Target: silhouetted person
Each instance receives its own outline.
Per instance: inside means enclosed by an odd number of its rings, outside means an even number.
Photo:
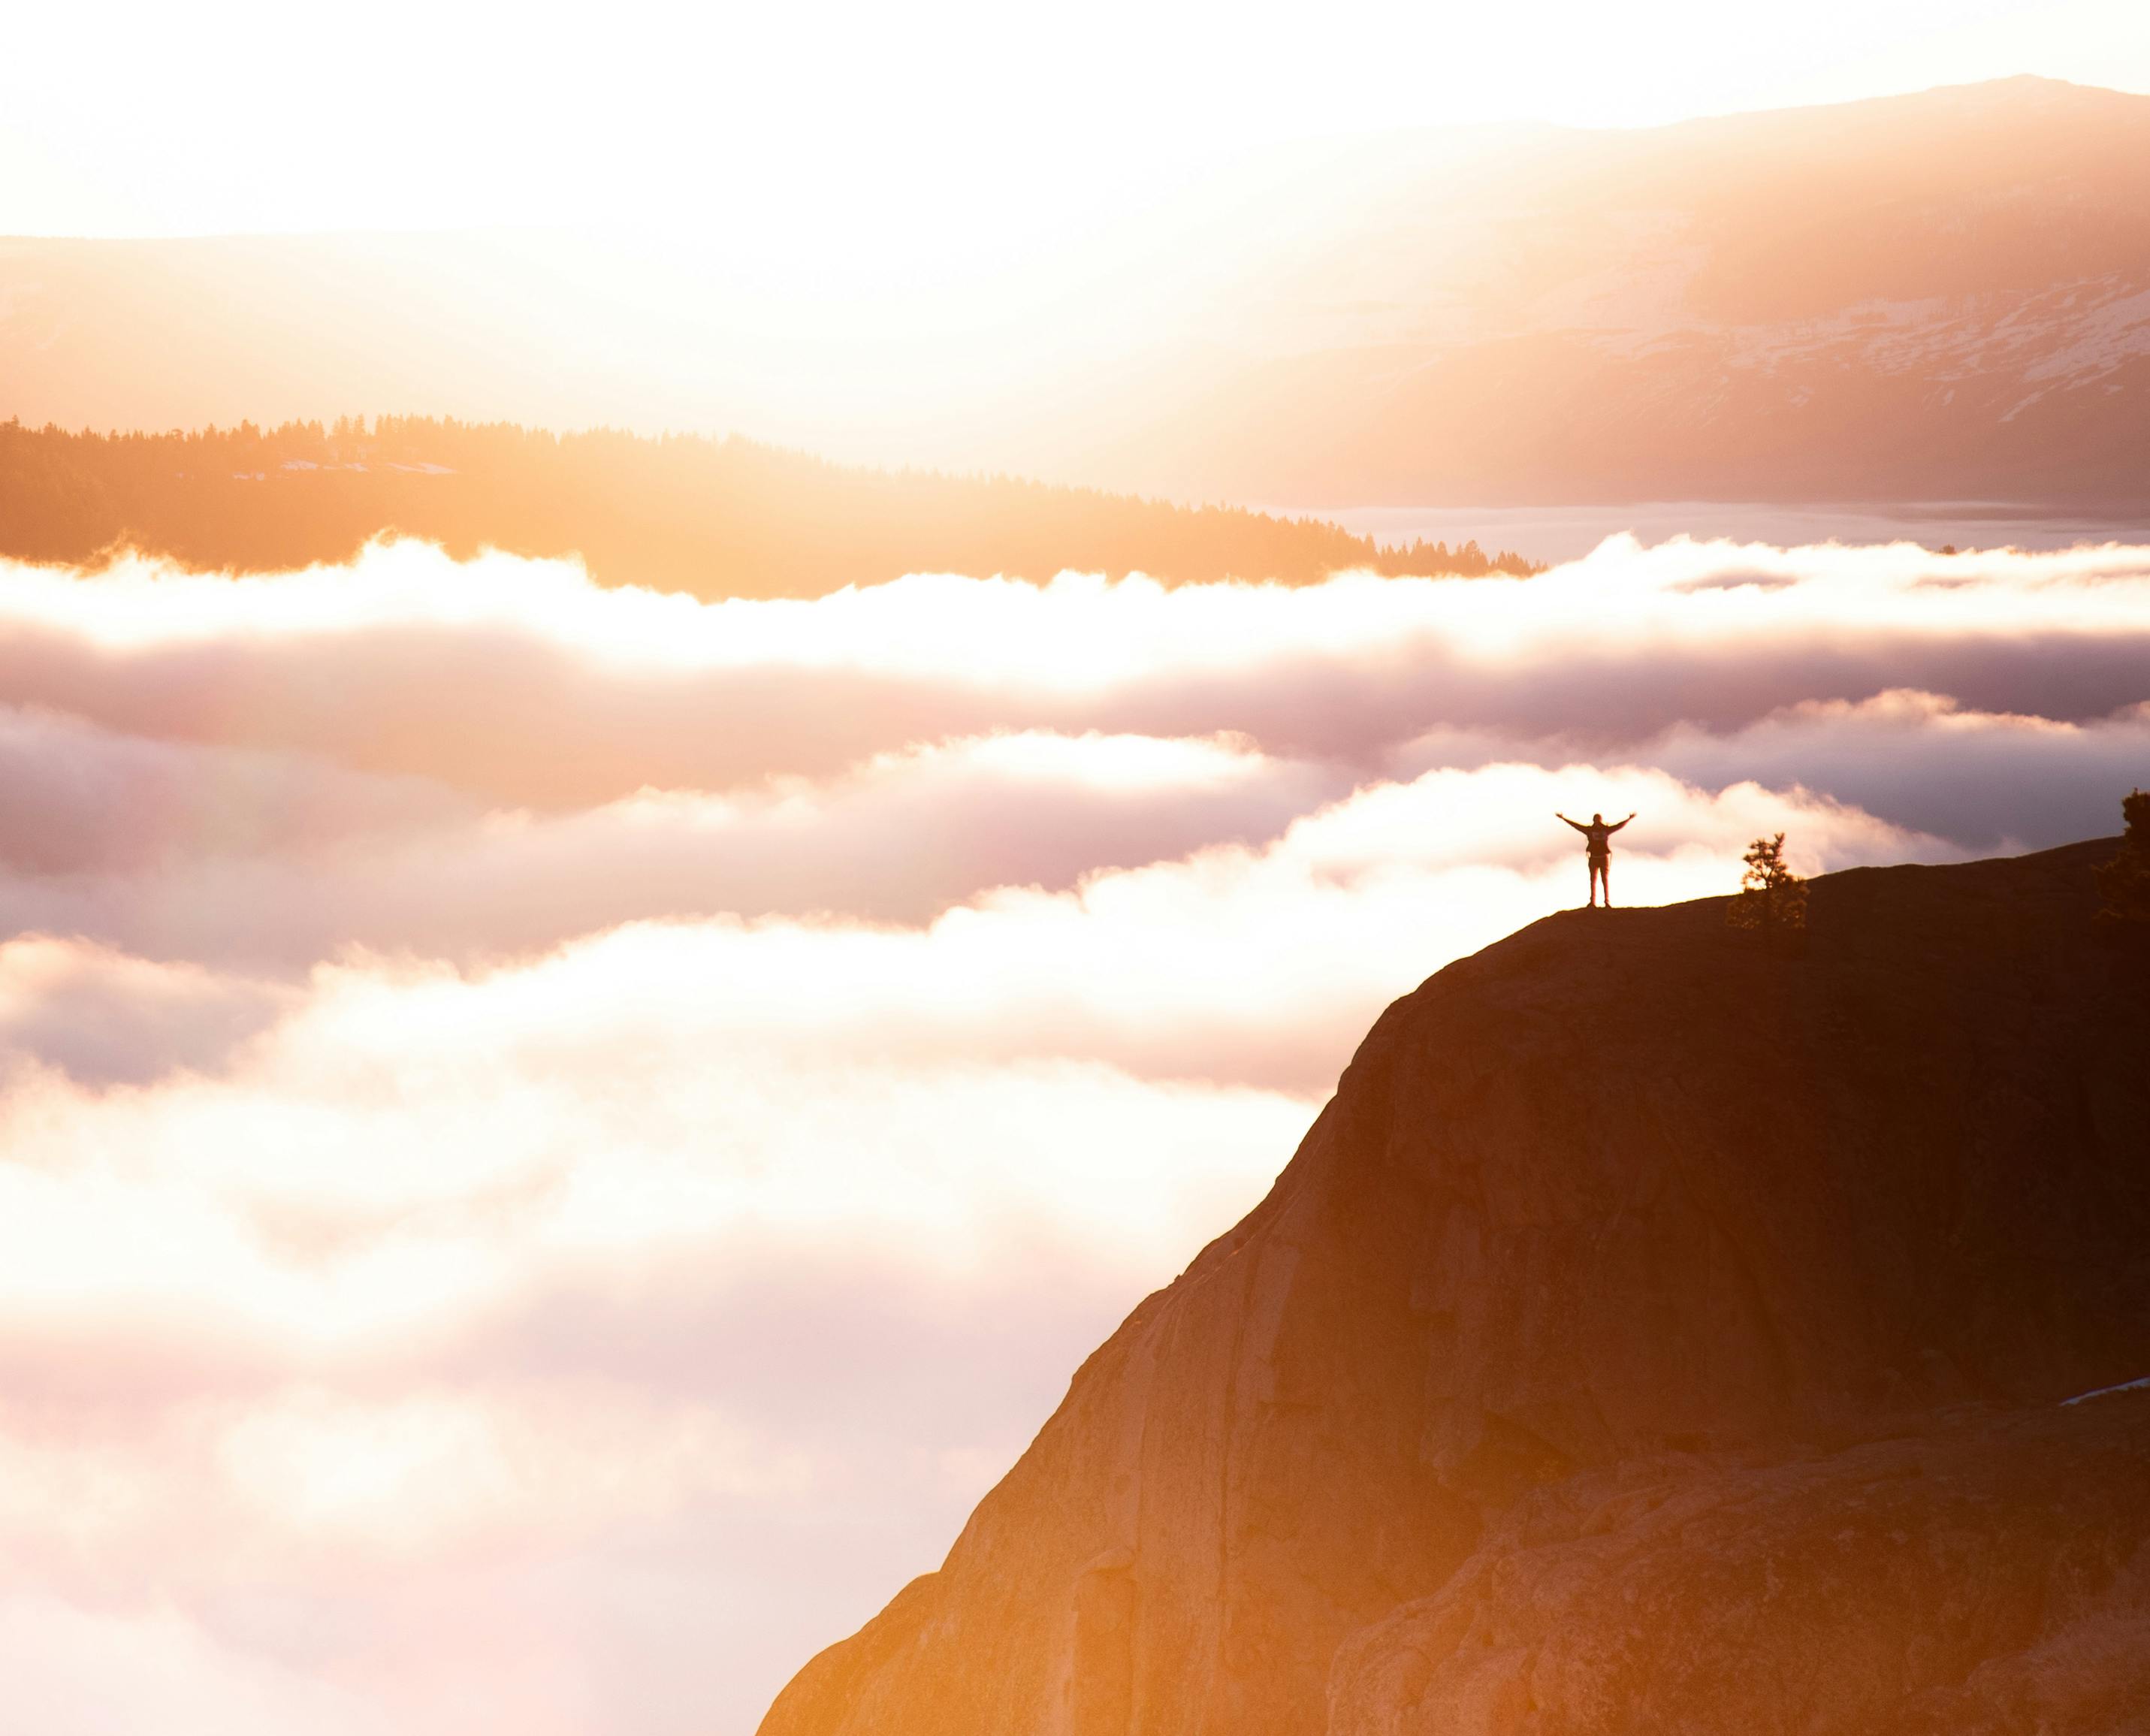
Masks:
[[[1610,836],[1637,817],[1633,812],[1619,823],[1605,823],[1602,813],[1594,813],[1590,824],[1579,823],[1557,811],[1557,816],[1587,838],[1590,891],[1589,908],[1596,906],[1599,886],[1603,886],[1605,907],[1611,908],[1609,885]]]

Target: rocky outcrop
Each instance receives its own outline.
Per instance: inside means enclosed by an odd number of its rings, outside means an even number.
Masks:
[[[1334,1736],[1586,1736],[1693,1730],[1777,1736],[1822,1730],[1891,1736],[1992,1730],[2102,1733],[2150,1723],[2150,1393],[2135,1392],[2089,1407],[1951,1416],[1916,1436],[1761,1467],[1657,1458],[1571,1480],[1526,1501],[1439,1594],[1409,1605],[1347,1642],[1335,1663],[1329,1727]]]
[[[2091,870],[2110,845],[1959,867],[1859,871],[1814,882],[1806,955],[1774,957],[1724,926],[1722,902],[1554,916],[1444,971],[1382,1016],[1269,1199],[1130,1318],[1078,1373],[1066,1401],[950,1552],[859,1635],[812,1660],[770,1712],[764,1736],[1399,1736],[1423,1730],[1920,1729],[1919,1717],[1997,1718],[2139,1621],[2146,1487],[2139,1398],[2056,1404],[2150,1372],[2150,1007],[2093,939]]]

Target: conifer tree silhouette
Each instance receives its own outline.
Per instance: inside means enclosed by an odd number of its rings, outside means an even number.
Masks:
[[[1772,946],[1794,946],[1805,930],[1808,889],[1806,881],[1790,870],[1784,858],[1784,832],[1755,839],[1744,855],[1744,868],[1741,890],[1727,909],[1727,923],[1734,928],[1758,932]]]

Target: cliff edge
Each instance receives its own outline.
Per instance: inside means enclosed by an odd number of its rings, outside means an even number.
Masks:
[[[2150,1390],[2061,1401],[2150,1375],[2150,992],[2097,943],[2091,871],[2109,842],[1966,865],[1857,870],[1813,882],[1807,952],[1775,958],[1724,925],[1724,902],[1554,916],[1444,970],[1383,1013],[1271,1194],[1094,1352],[1029,1451],[978,1507],[940,1571],[913,1582],[866,1629],[810,1662],[767,1714],[762,1736],[1408,1736],[1444,1732],[2112,1730],[2150,1713]]]

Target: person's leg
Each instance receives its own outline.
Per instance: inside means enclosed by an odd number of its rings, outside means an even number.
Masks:
[[[1600,865],[1600,876],[1602,885],[1605,907],[1608,909],[1612,908],[1609,880],[1609,859]]]
[[[1589,864],[1589,873],[1590,880],[1588,907],[1596,908],[1599,887],[1603,873],[1603,865],[1593,859]],[[1607,896],[1609,903],[1609,890]]]

